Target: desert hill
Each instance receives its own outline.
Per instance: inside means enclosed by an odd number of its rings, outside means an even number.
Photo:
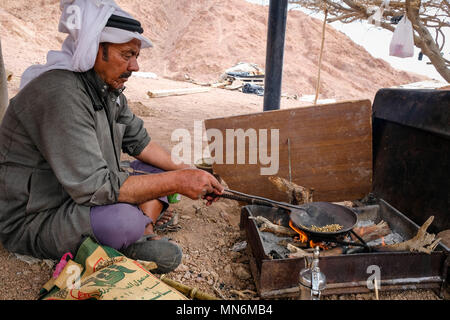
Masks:
[[[144,27],[145,33],[154,43],[154,48],[142,51],[140,61],[141,71],[154,72],[160,76],[176,80],[183,80],[185,74],[198,81],[215,81],[228,68],[241,61],[255,63],[264,69],[266,45],[268,7],[251,4],[243,0],[214,1],[210,0],[175,0],[157,1],[120,0],[116,2],[141,21]],[[363,47],[354,43],[347,36],[331,27],[327,27],[322,71],[321,97],[342,99],[353,98],[372,98],[379,88],[418,81],[424,77],[393,69],[386,61],[372,57]],[[56,50],[60,48],[65,35],[56,32],[60,13],[58,0],[24,1],[0,0],[0,27],[4,58],[7,68],[19,76],[27,66],[33,63],[45,63],[46,52],[51,49]],[[290,94],[314,94],[321,37],[322,22],[298,11],[290,10],[288,14],[283,77],[283,91]]]

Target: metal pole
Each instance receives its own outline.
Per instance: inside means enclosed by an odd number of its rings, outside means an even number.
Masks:
[[[282,74],[284,50],[285,35],[287,15],[287,10],[288,0],[270,0],[269,10],[267,43],[264,87],[264,111],[275,110],[280,109]]]

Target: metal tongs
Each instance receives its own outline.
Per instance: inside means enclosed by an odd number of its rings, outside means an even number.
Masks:
[[[284,202],[281,202],[253,195],[251,195],[233,190],[228,189],[224,189],[224,193],[220,195],[214,194],[209,194],[206,196],[225,198],[248,203],[254,205],[260,205],[283,209],[288,211],[289,213],[296,212],[297,215],[299,215],[304,223],[309,225],[314,224],[314,216],[318,214],[322,209],[318,203],[308,203],[300,205],[295,205]]]
[[[228,189],[224,189],[224,193],[220,195],[214,194],[207,194],[207,196],[224,198],[244,202],[254,205],[262,205],[276,208],[280,208],[288,210],[297,209],[301,209],[305,210],[309,208],[312,204],[294,205],[284,202],[275,201],[267,198],[251,195],[233,190]]]
[[[301,218],[303,224],[309,225],[313,225],[315,222],[315,217],[320,214],[323,214],[323,208],[321,207],[321,203],[315,202],[298,205],[288,204],[290,203],[276,201],[262,197],[251,195],[233,190],[225,189],[223,194],[219,195],[213,194],[208,194],[208,196],[225,198],[248,203],[254,205],[262,205],[285,210],[289,212],[289,214],[295,212],[296,215]]]

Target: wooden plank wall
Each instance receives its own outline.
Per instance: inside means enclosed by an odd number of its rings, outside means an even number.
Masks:
[[[313,201],[339,201],[360,199],[370,192],[372,183],[372,145],[371,104],[370,100],[358,100],[341,102],[331,104],[280,110],[223,118],[205,120],[205,129],[219,129],[223,136],[223,164],[214,164],[213,169],[227,184],[229,188],[235,190],[280,201],[288,201],[287,196],[276,189],[270,182],[267,175],[261,175],[261,169],[270,165],[261,165],[258,158],[258,164],[249,164],[248,139],[245,148],[246,157],[245,164],[236,164],[237,142],[234,143],[235,164],[226,164],[226,129],[241,129],[246,130],[253,127],[258,133],[260,129],[267,129],[268,141],[270,142],[270,129],[279,129],[279,169],[276,175],[289,180],[289,162],[290,164],[292,181],[299,185],[310,188],[315,188]],[[268,150],[272,150],[269,143]]]

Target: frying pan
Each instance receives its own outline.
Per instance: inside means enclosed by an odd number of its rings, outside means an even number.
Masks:
[[[357,222],[357,216],[352,210],[346,207],[331,203],[325,202],[315,202],[307,204],[301,205],[299,209],[292,209],[290,213],[290,218],[295,227],[307,232],[312,235],[324,237],[328,236],[333,237],[347,233],[353,229]],[[333,232],[323,232],[310,230],[312,226],[323,227],[332,224],[337,224],[343,226],[340,230]]]
[[[315,202],[299,205],[293,205],[288,203],[276,201],[227,189],[225,189],[222,195],[209,194],[214,197],[221,197],[258,205],[263,205],[285,209],[289,212],[291,222],[295,227],[312,235],[320,237],[335,237],[339,235],[347,233],[353,229],[357,222],[357,217],[354,211],[346,207],[327,202]],[[312,226],[323,227],[332,224],[339,224],[343,228],[334,232],[323,232],[310,230]]]

